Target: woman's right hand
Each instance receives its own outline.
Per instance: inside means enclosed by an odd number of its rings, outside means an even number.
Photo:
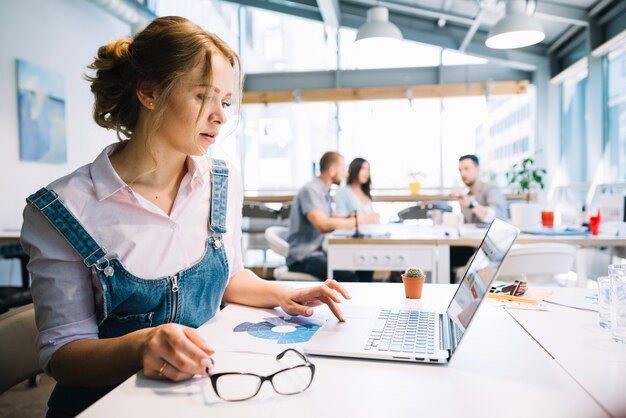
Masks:
[[[143,343],[142,363],[145,376],[154,379],[166,379],[174,381],[180,381],[188,379],[196,375],[207,376],[206,370],[214,363],[210,357],[214,352],[204,341],[195,329],[178,324],[170,323],[150,329]]]

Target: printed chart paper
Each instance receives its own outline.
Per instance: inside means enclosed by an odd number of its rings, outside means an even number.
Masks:
[[[312,317],[290,316],[280,309],[260,309],[231,304],[225,308],[229,310],[228,318],[219,314],[198,331],[206,338],[208,346],[218,351],[243,352],[266,354],[278,354],[288,348],[295,348],[302,351],[304,346],[325,321],[326,317],[317,314]]]

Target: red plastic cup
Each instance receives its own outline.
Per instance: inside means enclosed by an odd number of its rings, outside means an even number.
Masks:
[[[541,214],[542,224],[544,227],[551,228],[554,226],[554,212],[552,211],[542,211]]]
[[[592,235],[598,235],[599,231],[600,220],[600,216],[591,216],[589,219],[589,227]]]

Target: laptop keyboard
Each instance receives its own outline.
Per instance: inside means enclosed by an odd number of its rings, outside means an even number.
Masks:
[[[407,353],[430,354],[434,354],[435,328],[436,313],[432,312],[398,309],[399,310],[387,309],[380,310],[377,320],[365,346],[365,350],[373,351]]]

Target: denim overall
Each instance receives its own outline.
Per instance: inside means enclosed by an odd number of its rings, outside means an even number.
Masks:
[[[107,258],[107,250],[96,242],[79,222],[69,211],[55,192],[44,188],[27,198],[27,202],[36,207],[59,232],[98,277],[93,290],[96,295],[102,294],[102,298],[96,297],[96,304],[99,338],[113,338],[138,330],[172,322],[192,327],[198,327],[214,316],[219,307],[228,277],[228,265],[226,253],[222,241],[222,236],[226,231],[227,192],[228,186],[228,169],[223,161],[213,159],[211,171],[211,198],[209,220],[209,235],[203,257],[197,264],[170,276],[149,280],[136,277],[126,270],[120,260]],[[58,417],[75,416],[118,385],[96,388],[72,387],[57,383],[48,402],[48,417]]]

